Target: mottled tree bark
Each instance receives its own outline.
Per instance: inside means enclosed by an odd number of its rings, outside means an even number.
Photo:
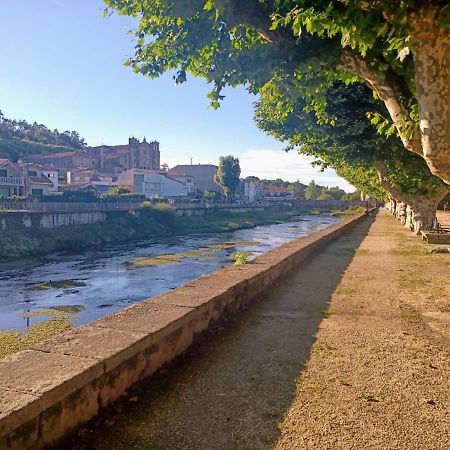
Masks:
[[[380,183],[385,190],[395,199],[395,216],[403,224],[410,227],[417,234],[422,230],[431,229],[436,216],[437,207],[439,203],[450,191],[450,187],[443,184],[438,188],[431,181],[425,189],[426,193],[421,195],[416,194],[412,195],[403,192],[388,181],[388,170],[385,164],[381,161],[377,161],[375,165],[379,178]],[[411,214],[409,218],[407,214],[407,206],[411,209]],[[411,223],[407,223],[409,219]]]
[[[409,19],[410,27],[410,44],[414,59],[417,97],[419,106],[422,153],[432,173],[450,184],[450,26],[440,27],[438,23],[439,9],[430,2],[425,2],[426,6],[420,10],[410,15]]]

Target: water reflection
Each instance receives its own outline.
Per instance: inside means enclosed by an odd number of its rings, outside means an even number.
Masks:
[[[265,226],[225,233],[202,235],[192,235],[160,239],[156,242],[145,242],[113,246],[97,251],[87,251],[81,254],[59,254],[39,259],[12,262],[0,265],[0,329],[18,328],[23,329],[42,320],[44,315],[32,312],[65,307],[78,307],[74,326],[84,324],[138,301],[161,293],[202,275],[211,273],[232,263],[230,256],[238,251],[252,252],[253,257],[298,237],[307,235],[337,221],[337,218],[327,215],[315,216],[303,216],[301,221]],[[144,258],[156,258],[180,253],[184,255],[172,264],[143,265],[139,267],[130,266],[129,262]],[[29,287],[52,281],[49,288],[35,290]],[[234,245],[217,245],[231,242]],[[58,281],[67,282],[58,286]]]

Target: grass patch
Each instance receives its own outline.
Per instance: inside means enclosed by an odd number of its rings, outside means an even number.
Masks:
[[[346,296],[348,295],[352,295],[356,292],[354,288],[346,287],[340,287],[336,290],[336,294]]]
[[[328,319],[333,313],[333,312],[330,307],[326,307],[328,308],[322,308],[321,310],[321,314],[324,319]]]
[[[359,248],[354,251],[355,255],[366,255],[370,252],[366,249]]]

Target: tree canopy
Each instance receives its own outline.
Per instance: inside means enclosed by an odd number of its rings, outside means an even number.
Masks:
[[[426,224],[434,218],[437,203],[449,191],[449,187],[438,178],[432,175],[422,158],[405,150],[398,138],[394,136],[386,137],[377,133],[367,117],[368,113],[372,111],[382,114],[384,106],[375,102],[367,88],[359,84],[344,85],[338,81],[327,92],[327,114],[336,118],[334,124],[326,123],[318,124],[313,112],[308,112],[305,108],[305,102],[300,99],[295,102],[284,99],[284,104],[278,91],[272,88],[264,91],[257,105],[255,117],[259,127],[288,144],[287,150],[296,148],[301,152],[315,157],[317,165],[323,168],[331,166],[342,176],[363,192],[380,199],[389,195],[407,203],[418,210],[420,202],[427,202],[431,205],[427,214]]]
[[[214,181],[222,188],[226,197],[229,198],[233,196],[239,184],[241,170],[240,168],[239,159],[232,157],[234,156],[228,155],[230,156],[220,157],[217,171],[214,177]]]
[[[360,81],[369,86],[379,101],[384,102],[388,114],[373,117],[382,132],[398,134],[405,148],[423,157],[433,173],[450,183],[450,25],[450,8],[448,0],[346,0],[179,0],[154,1],[105,0],[108,8],[140,19],[136,32],[135,54],[127,61],[134,71],[155,77],[167,71],[174,71],[177,84],[186,81],[187,72],[206,78],[213,86],[210,97],[213,106],[218,107],[224,86],[246,85],[250,92],[257,93],[269,84],[275,85],[282,95],[294,100],[300,97],[306,100],[306,108],[314,113],[320,123],[334,120],[326,114],[327,89],[336,81]]]

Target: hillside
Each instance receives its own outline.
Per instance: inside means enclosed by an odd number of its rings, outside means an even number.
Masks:
[[[6,118],[0,110],[0,158],[6,158],[16,162],[21,157],[31,154],[42,153],[61,152],[73,150],[84,150],[86,147],[86,143],[82,137],[75,131],[69,131],[59,132],[57,129],[51,130],[44,125],[36,122],[31,124],[24,120],[18,120]]]
[[[56,145],[52,145],[36,142],[29,141],[29,140],[13,138],[6,138],[0,137],[0,158],[8,159],[15,162],[22,157],[31,154],[47,153],[56,152],[54,153],[77,150],[82,152],[83,149],[64,146]]]

